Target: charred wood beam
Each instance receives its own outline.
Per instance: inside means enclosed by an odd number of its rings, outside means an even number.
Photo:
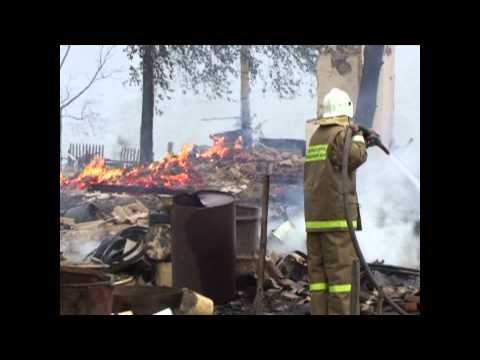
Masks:
[[[265,260],[267,244],[268,209],[269,207],[270,183],[270,177],[272,170],[270,165],[264,178],[262,193],[262,210],[261,229],[260,246],[259,257],[257,265],[257,289],[256,296],[254,300],[254,314],[259,315],[263,313],[264,309],[264,278]]]
[[[376,270],[384,273],[399,274],[403,275],[420,276],[420,270],[408,268],[400,267],[389,265],[370,263],[369,266],[372,270]]]
[[[360,264],[358,259],[355,259],[352,265],[352,281],[351,304],[351,315],[360,315]]]
[[[178,188],[156,187],[148,188],[140,186],[117,185],[101,184],[95,184],[89,186],[87,190],[90,192],[99,191],[99,192],[116,193],[141,194],[156,194],[175,195],[195,191],[191,188]]]

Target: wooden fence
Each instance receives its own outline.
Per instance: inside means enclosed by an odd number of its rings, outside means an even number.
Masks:
[[[68,162],[69,166],[73,166],[76,161],[79,165],[87,163],[95,156],[99,156],[104,157],[104,145],[88,144],[69,144],[68,154],[71,156],[68,156]]]
[[[125,147],[121,149],[120,157],[120,161],[126,164],[127,165],[131,165],[138,164],[140,160],[140,149],[132,148],[127,148]]]
[[[88,144],[70,144],[68,150],[68,166],[80,169],[90,162],[96,155],[104,158],[104,145]],[[140,162],[140,149],[134,148],[122,147],[120,154],[120,158],[117,160],[109,159],[105,159],[108,166],[126,167],[138,165]]]

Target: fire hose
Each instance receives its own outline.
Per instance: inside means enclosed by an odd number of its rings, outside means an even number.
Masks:
[[[374,277],[364,257],[360,247],[353,227],[351,210],[348,205],[347,196],[347,187],[349,178],[348,173],[348,160],[352,142],[352,128],[347,127],[345,142],[342,160],[342,166],[343,184],[342,188],[344,208],[349,232],[351,238],[357,255],[360,261],[361,266],[365,271],[368,278],[376,289],[381,297],[401,315],[409,315],[385,293]],[[375,145],[382,144],[377,136],[375,142],[370,142],[371,145]],[[383,145],[379,147],[385,151]],[[388,150],[386,152],[388,155]]]

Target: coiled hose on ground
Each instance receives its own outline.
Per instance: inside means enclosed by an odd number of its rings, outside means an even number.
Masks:
[[[400,315],[409,315],[384,292],[382,287],[376,281],[364,257],[360,247],[353,227],[351,210],[348,204],[347,196],[348,178],[348,160],[352,142],[352,128],[347,127],[345,142],[342,160],[343,190],[342,188],[344,207],[348,228],[354,247],[360,262],[361,266],[365,271],[368,278],[386,302],[396,310]]]

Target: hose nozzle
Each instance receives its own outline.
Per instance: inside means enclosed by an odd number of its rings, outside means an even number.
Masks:
[[[376,146],[378,147],[384,152],[388,155],[390,155],[389,151],[381,141],[380,136],[380,135],[373,130],[359,125],[359,128],[365,138],[366,138],[366,142],[367,148],[372,146]]]

